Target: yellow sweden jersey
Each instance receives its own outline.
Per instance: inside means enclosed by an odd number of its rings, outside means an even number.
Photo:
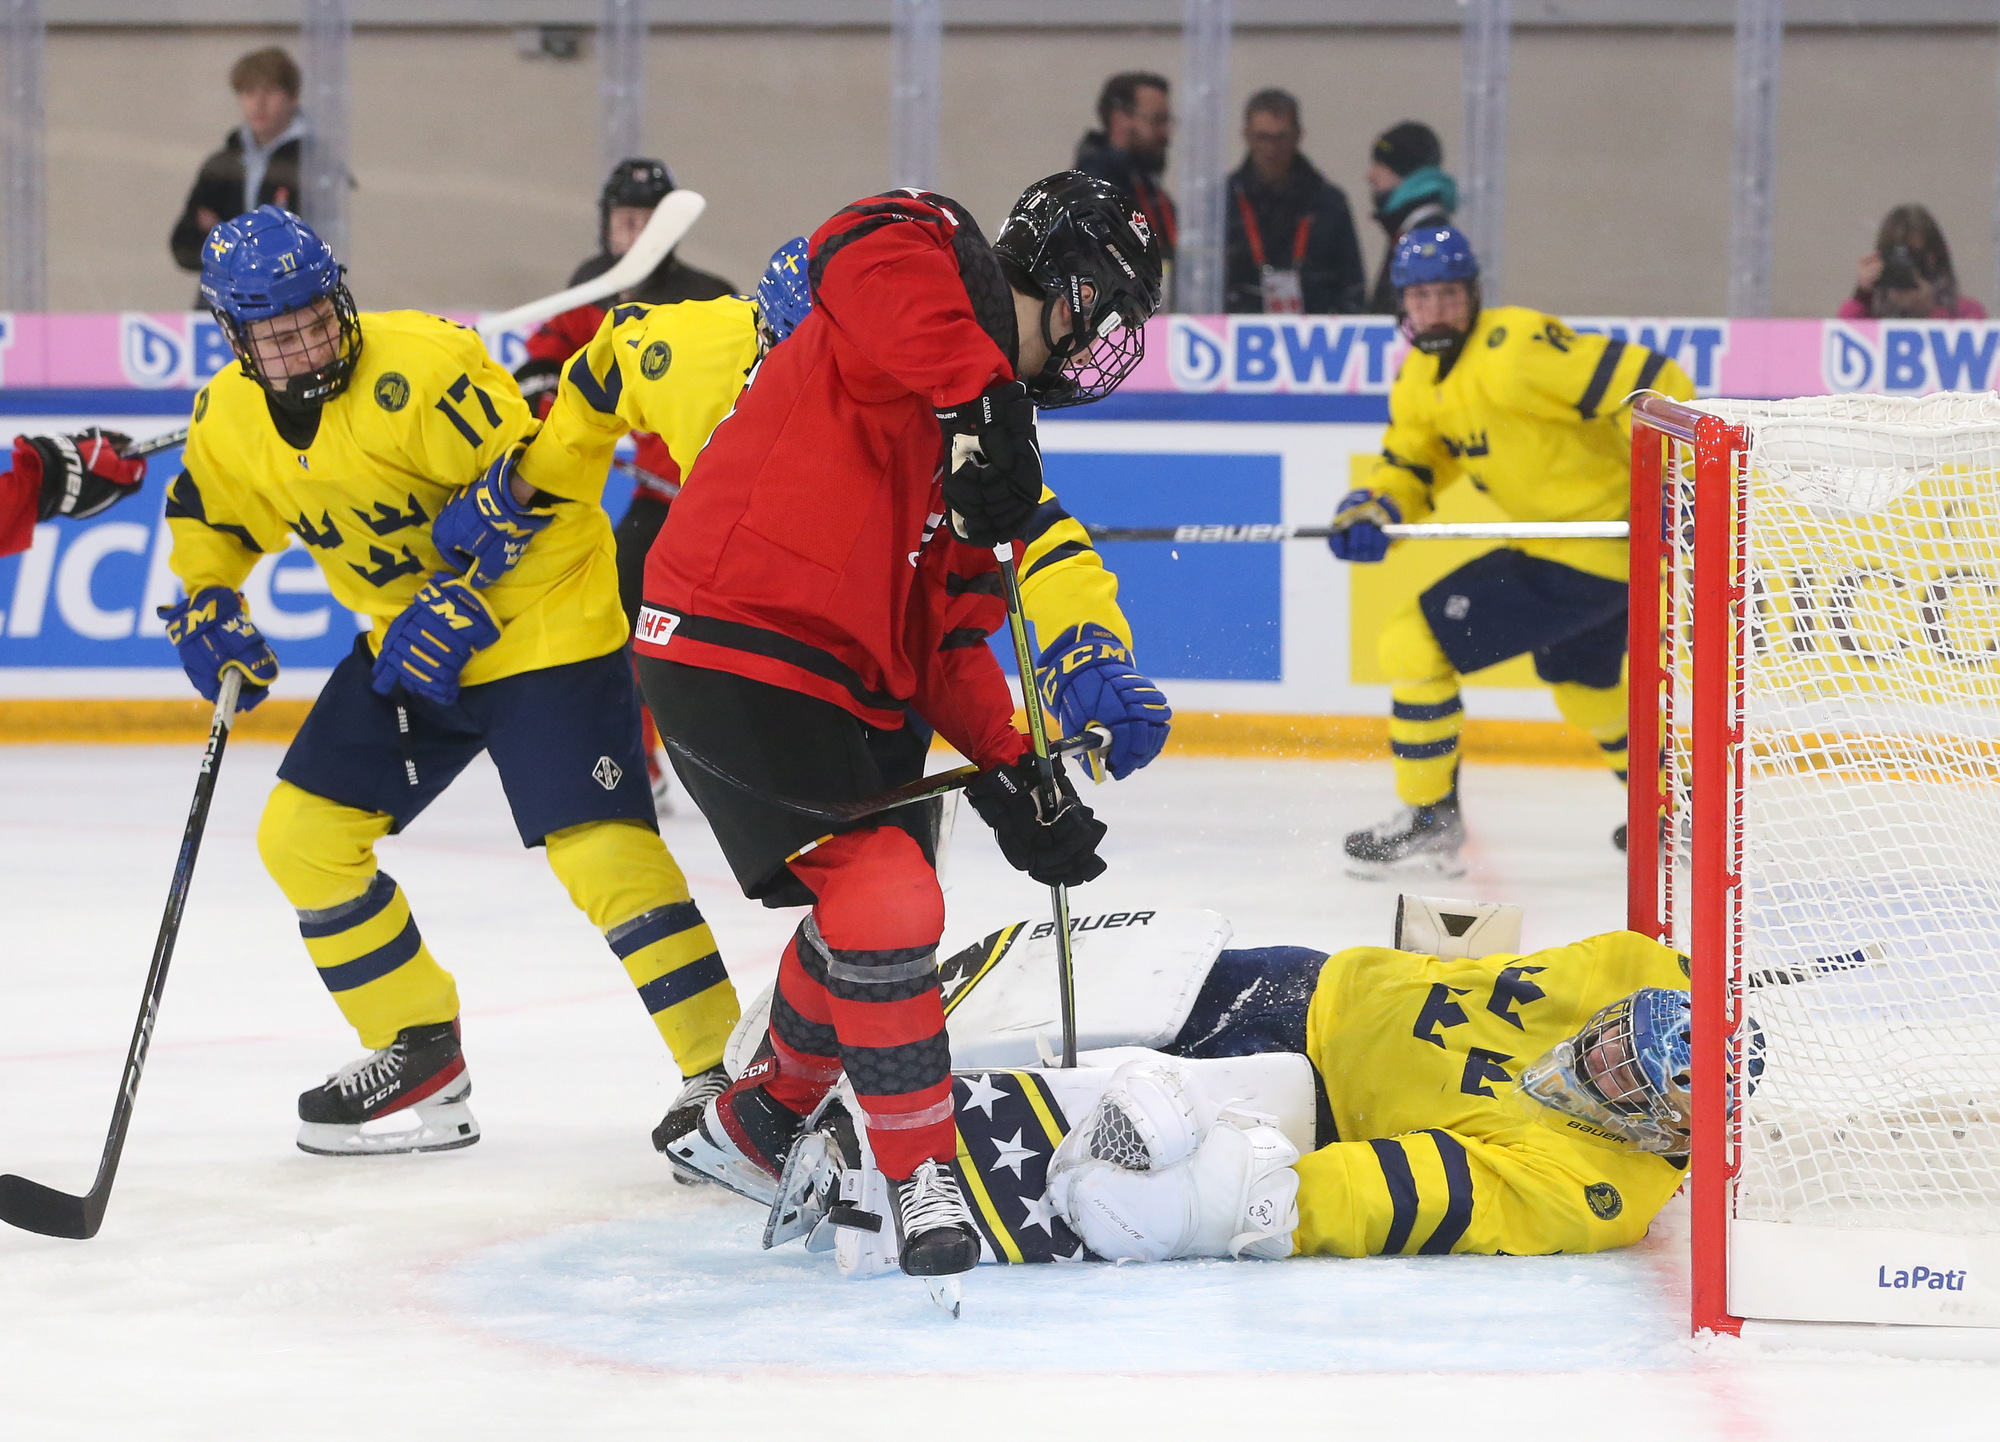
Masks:
[[[350,384],[322,409],[317,431],[303,450],[283,439],[271,417],[262,388],[233,361],[198,395],[181,475],[171,488],[166,512],[173,535],[172,568],[191,595],[207,586],[239,587],[261,554],[283,549],[294,534],[311,550],[339,602],[374,619],[371,642],[378,649],[386,626],[445,563],[431,541],[431,524],[445,504],[534,426],[512,377],[490,359],[475,332],[426,313],[391,312],[360,315],[362,349]],[[532,539],[519,566],[481,593],[502,624],[501,639],[474,655],[461,676],[466,685],[600,656],[619,648],[627,633],[618,597],[612,531],[599,499],[605,466],[569,485],[542,484],[559,498],[553,523]]]
[[[1576,333],[1554,317],[1518,306],[1482,310],[1459,356],[1440,380],[1438,358],[1411,350],[1393,386],[1384,452],[1367,485],[1394,498],[1408,522],[1429,515],[1436,493],[1463,476],[1517,521],[1623,520],[1629,516],[1630,394],[1651,388],[1681,400],[1693,398],[1693,385],[1672,359],[1634,343]],[[1516,541],[1516,549],[1614,580],[1627,577],[1628,551],[1624,541]]]
[[[1686,974],[1675,952],[1634,932],[1614,932],[1525,956],[1443,959],[1380,948],[1353,948],[1331,957],[1320,974],[1308,1017],[1308,1054],[1322,1078],[1341,1139],[1300,1160],[1298,1251],[1333,1255],[1588,1252],[1627,1245],[1643,1237],[1653,1217],[1679,1187],[1683,1173],[1665,1158],[1641,1152],[1516,1094],[1520,1072],[1601,1008],[1642,987],[1687,988]]]
[[[757,310],[747,297],[732,297],[655,306],[628,304],[612,309],[587,347],[566,362],[557,398],[521,465],[521,474],[541,489],[556,491],[580,476],[603,476],[618,438],[628,430],[652,431],[663,437],[685,483],[698,483],[694,462],[716,426],[729,414],[758,359]],[[1043,646],[1085,621],[1103,625],[1129,647],[1134,639],[1116,601],[1117,580],[1102,564],[1081,525],[1063,511],[1053,492],[1045,486],[1040,507],[1029,524],[1021,571],[1024,609]]]

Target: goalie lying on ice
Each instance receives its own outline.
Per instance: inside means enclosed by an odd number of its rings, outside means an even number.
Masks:
[[[985,1261],[1162,1260],[1171,1257],[1591,1252],[1638,1241],[1684,1177],[1687,1101],[1687,970],[1676,952],[1633,932],[1614,932],[1526,955],[1508,952],[1472,959],[1362,946],[1330,955],[1298,946],[1228,950],[1229,924],[1211,911],[1165,910],[1080,918],[1076,924],[1080,1068],[1036,1066],[1056,1036],[1050,924],[1010,926],[952,958],[942,970],[954,1052],[959,1171],[974,1206]],[[886,1191],[842,1102],[842,1087],[793,1150],[773,1204],[766,1246],[802,1235],[854,1276],[894,1267]],[[738,1034],[745,1052],[758,1035],[756,1006]]]

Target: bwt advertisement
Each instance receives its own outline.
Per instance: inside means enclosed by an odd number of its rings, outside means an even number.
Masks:
[[[1390,317],[1272,317],[1162,316],[1149,329],[1146,359],[1117,395],[1089,409],[1052,414],[1043,421],[1048,477],[1072,515],[1106,525],[1321,523],[1378,446],[1404,342]],[[1354,679],[1371,670],[1350,652],[1350,572],[1314,543],[1214,546],[1127,543],[1103,547],[1134,629],[1139,665],[1171,687],[1177,705],[1217,711],[1372,714],[1385,705],[1386,689]],[[93,520],[40,525],[30,552],[0,561],[0,697],[178,697],[190,693],[155,610],[177,598],[162,507],[180,452],[155,456],[142,494]],[[2000,323],[1926,321],[1873,322],[1580,317],[1569,323],[1672,355],[1705,396],[1766,397],[1860,391],[1900,394],[1991,388],[2000,359]],[[145,437],[185,426],[195,391],[232,359],[213,318],[195,314],[0,314],[0,409],[6,433],[69,430],[97,423]],[[309,697],[356,636],[356,617],[333,602],[309,554],[298,546],[260,561],[244,589],[252,614],[287,668],[278,694]],[[1486,699],[1486,715],[1553,716],[1540,689],[1499,679]],[[522,359],[522,332],[481,330],[489,349],[510,369]],[[630,493],[615,471],[604,498],[615,519]]]

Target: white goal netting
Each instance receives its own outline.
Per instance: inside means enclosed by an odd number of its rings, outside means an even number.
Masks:
[[[1752,445],[1739,462],[1741,626],[1734,639],[1743,738],[1729,792],[1741,881],[1731,971],[1741,1017],[1734,1054],[1738,1177],[1732,1213],[1739,1219],[1969,1233],[2000,1232],[2000,397],[1990,394],[1704,403],[1699,407],[1749,431]],[[1694,467],[1690,448],[1677,446],[1666,492],[1669,543],[1666,742],[1668,924],[1687,947]]]

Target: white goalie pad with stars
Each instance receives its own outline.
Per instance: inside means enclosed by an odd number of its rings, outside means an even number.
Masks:
[[[1267,1113],[1288,1141],[1303,1154],[1314,1147],[1314,1093],[1310,1064],[1302,1054],[1282,1053],[1223,1059],[1168,1059],[1144,1048],[1122,1047],[1084,1053],[1075,1069],[1041,1067],[958,1069],[953,1088],[959,1151],[956,1167],[981,1240],[982,1263],[1080,1262],[1089,1255],[1049,1194],[1049,1170],[1056,1148],[1073,1127],[1091,1114],[1122,1063],[1151,1060],[1184,1070],[1195,1082],[1195,1125],[1205,1133],[1225,1110]],[[874,1168],[864,1130],[856,1128],[857,1165],[847,1166],[838,1186],[842,1205],[817,1228],[808,1249],[832,1249],[841,1274],[855,1280],[897,1269],[888,1185]],[[842,1080],[833,1101],[857,1116],[849,1084]]]
[[[1218,912],[1193,908],[1160,908],[1075,915],[1072,926],[1079,1050],[1121,1046],[1161,1047],[1171,1042],[1187,1020],[1215,958],[1231,939],[1232,927]],[[1054,924],[1045,919],[1006,926],[942,961],[940,971],[953,1063],[955,1068],[1032,1066],[1060,1054],[1062,1041]],[[763,1040],[768,1024],[771,990],[768,986],[746,1008],[724,1054],[730,1076],[739,1076]]]

